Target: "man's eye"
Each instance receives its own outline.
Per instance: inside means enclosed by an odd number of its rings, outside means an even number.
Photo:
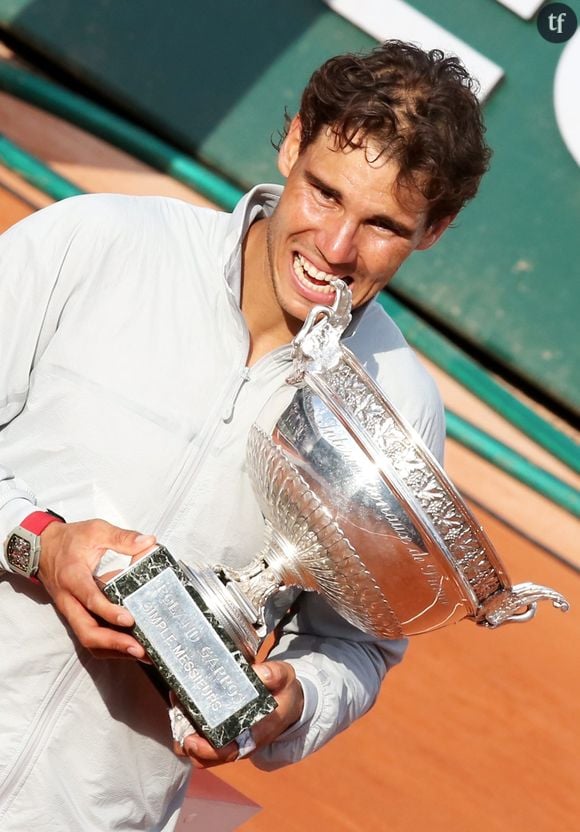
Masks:
[[[373,222],[372,225],[377,229],[380,231],[385,232],[389,232],[396,233],[392,227],[387,223],[382,222],[378,221],[379,222]]]
[[[317,188],[318,194],[326,201],[334,201],[334,194],[331,192],[321,188]]]

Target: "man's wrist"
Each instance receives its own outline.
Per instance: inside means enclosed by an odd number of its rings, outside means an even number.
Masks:
[[[4,560],[10,572],[28,578],[33,581],[38,582],[36,577],[39,567],[41,551],[41,535],[48,526],[55,522],[64,523],[64,518],[49,509],[31,512],[21,520],[20,524],[13,529],[6,539],[4,547]]]

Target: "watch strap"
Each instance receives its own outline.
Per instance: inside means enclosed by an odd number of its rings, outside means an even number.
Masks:
[[[36,535],[40,535],[49,524],[53,522],[65,522],[63,517],[48,509],[43,511],[37,511],[33,512],[21,521],[20,526]]]

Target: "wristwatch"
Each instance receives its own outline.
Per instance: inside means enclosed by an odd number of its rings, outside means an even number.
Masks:
[[[41,548],[40,534],[51,522],[65,522],[63,517],[48,509],[43,511],[36,511],[27,516],[8,536],[5,542],[4,549],[5,557],[11,571],[33,580],[38,572]]]

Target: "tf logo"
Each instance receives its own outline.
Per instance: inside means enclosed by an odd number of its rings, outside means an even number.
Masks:
[[[570,39],[577,29],[577,18],[574,10],[564,3],[550,3],[540,9],[537,19],[537,27],[539,32],[545,40],[554,43],[561,43]]]

